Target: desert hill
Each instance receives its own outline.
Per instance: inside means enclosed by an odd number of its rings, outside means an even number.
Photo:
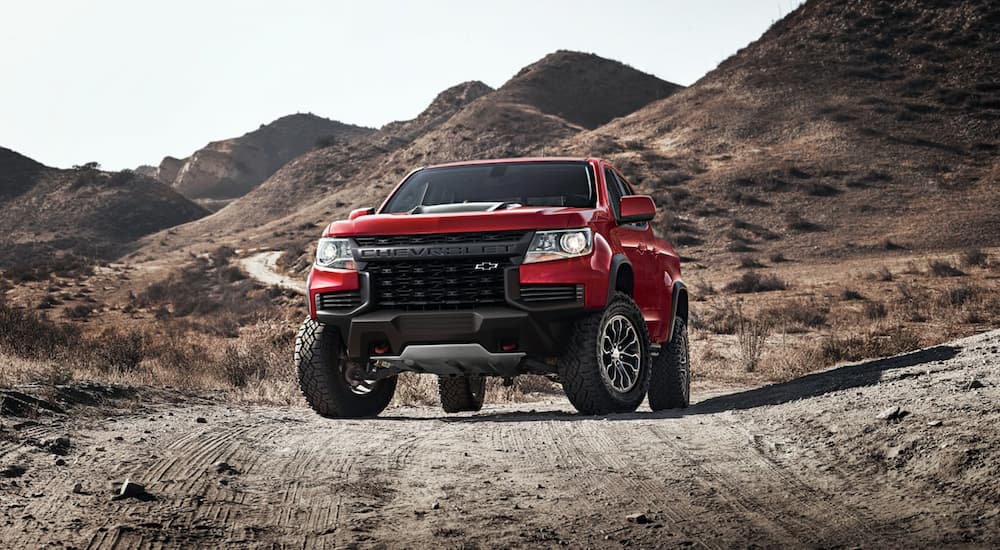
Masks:
[[[157,177],[164,183],[171,185],[182,194],[193,199],[226,200],[242,196],[267,178],[287,162],[317,146],[349,141],[369,134],[373,130],[326,119],[312,114],[296,114],[280,118],[240,137],[213,142],[184,159],[165,157],[158,168]]]
[[[89,165],[68,170],[51,168],[10,150],[0,148],[0,241],[3,251],[0,255],[0,266],[7,267],[46,260],[47,256],[56,251],[67,252],[79,256],[102,258],[113,257],[141,236],[193,220],[207,214],[205,210],[154,179],[129,171],[108,173]]]
[[[995,161],[1000,133],[1000,6],[997,2],[889,2],[811,0],[689,88],[565,143],[566,150],[608,155],[670,211],[663,219],[664,233],[694,247],[687,253],[707,259],[720,252],[747,253],[792,250],[795,255],[839,256],[897,248],[946,250],[995,244],[1000,233],[1000,192]]]
[[[388,124],[377,132],[350,143],[340,143],[312,151],[292,161],[251,192],[204,220],[178,229],[179,235],[209,235],[220,239],[233,238],[234,229],[240,238],[274,246],[305,244],[314,239],[317,227],[357,206],[377,205],[388,191],[410,168],[458,159],[532,155],[550,152],[554,146],[595,125],[667,96],[682,88],[619,63],[588,54],[560,50],[521,70],[496,91],[479,82],[467,82],[444,91],[414,120]],[[151,238],[151,246],[158,249],[160,245]]]

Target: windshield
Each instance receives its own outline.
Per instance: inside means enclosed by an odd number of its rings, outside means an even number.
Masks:
[[[460,210],[481,210],[522,206],[561,206],[586,208],[595,206],[595,194],[590,165],[582,161],[572,162],[532,162],[473,165],[433,168],[418,171],[405,181],[383,209],[384,213],[415,213],[444,211],[433,206],[465,204],[469,207]]]

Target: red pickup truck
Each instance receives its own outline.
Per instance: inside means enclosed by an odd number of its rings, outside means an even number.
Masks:
[[[313,410],[326,417],[362,417],[378,415],[391,401],[399,372],[438,374],[441,401],[446,412],[475,411],[482,407],[486,375],[510,378],[523,374],[540,374],[559,380],[575,409],[587,415],[635,411],[647,395],[652,410],[686,407],[689,403],[688,294],[680,273],[679,257],[672,245],[656,237],[650,225],[656,211],[651,197],[635,194],[626,178],[608,162],[595,158],[532,158],[464,162],[420,168],[408,174],[378,209],[353,210],[348,220],[332,222],[322,234],[308,282],[309,315],[296,337],[295,356],[301,389]]]

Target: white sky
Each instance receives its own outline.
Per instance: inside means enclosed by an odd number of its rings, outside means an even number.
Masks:
[[[343,1],[234,1],[0,0],[0,144],[49,165],[63,167],[96,160],[109,170],[157,163],[165,155],[186,156],[209,141],[237,136],[285,114],[304,112],[371,127],[416,116],[442,89],[470,79],[498,87],[521,68],[560,48],[594,53],[687,86],[764,32],[772,23],[796,7],[802,0],[743,0],[497,1],[489,2],[438,0],[415,2],[363,0]]]

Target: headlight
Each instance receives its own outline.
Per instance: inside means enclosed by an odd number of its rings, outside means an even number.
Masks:
[[[593,249],[592,234],[590,228],[547,231],[538,231],[534,236],[523,263],[535,263],[589,255]]]
[[[350,247],[350,241],[346,239],[332,238],[322,238],[319,242],[316,255],[316,265],[328,268],[355,269],[356,265]]]

